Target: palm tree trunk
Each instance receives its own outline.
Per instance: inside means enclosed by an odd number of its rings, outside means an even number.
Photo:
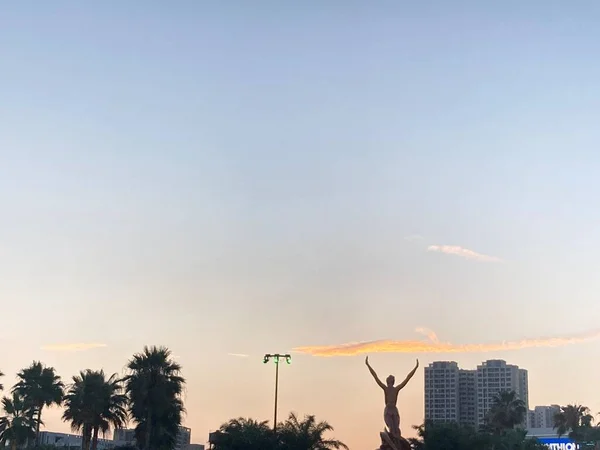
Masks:
[[[95,450],[97,449],[98,439],[99,426],[94,426],[93,430],[93,434],[92,441],[91,450]]]
[[[43,405],[39,407],[37,414],[36,429],[35,446],[38,447],[39,445],[39,437],[41,420],[41,416]]]
[[[89,425],[88,424],[84,424],[82,432],[82,450],[89,450],[90,439],[91,433],[91,429]]]
[[[152,427],[151,424],[152,415],[151,410],[149,410],[147,415],[146,434],[146,441],[144,445],[145,449],[146,450],[150,450],[150,443]]]
[[[12,439],[14,440],[11,440],[11,450],[17,450],[17,444],[16,440]]]

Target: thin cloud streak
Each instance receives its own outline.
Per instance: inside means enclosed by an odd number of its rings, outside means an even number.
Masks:
[[[246,358],[250,356],[246,354],[236,353],[227,353],[227,355],[237,357]]]
[[[427,247],[427,251],[432,252],[437,252],[446,254],[459,256],[464,258],[481,262],[503,262],[500,258],[479,253],[469,249],[464,248],[459,246],[449,245],[431,245]]]
[[[486,344],[456,344],[441,342],[432,331],[423,329],[416,330],[429,336],[429,340],[383,340],[349,343],[339,345],[321,346],[307,346],[294,348],[295,352],[321,357],[350,356],[368,353],[483,353],[505,351],[514,351],[532,348],[551,348],[583,343],[600,339],[600,330],[569,336],[530,339]]]
[[[107,344],[97,343],[68,343],[66,344],[52,344],[46,345],[41,347],[41,349],[46,351],[67,352],[73,352],[90,350],[94,349],[107,347]]]

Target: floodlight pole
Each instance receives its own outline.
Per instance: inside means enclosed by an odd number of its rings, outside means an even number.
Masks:
[[[276,368],[275,386],[274,407],[274,419],[273,428],[275,431],[277,426],[277,422],[278,390],[279,368],[279,364],[277,360],[276,359],[276,364],[275,362]]]
[[[291,355],[287,354],[265,354],[263,361],[266,365],[272,358],[276,367],[275,386],[274,409],[274,417],[273,430],[276,431],[277,427],[277,420],[278,398],[278,392],[279,370],[279,360],[283,358],[289,365],[291,362]]]

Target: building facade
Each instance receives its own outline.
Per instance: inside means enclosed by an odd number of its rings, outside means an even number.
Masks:
[[[551,405],[549,406],[537,406],[532,410],[528,410],[528,418],[527,429],[552,429],[554,426],[554,417],[560,410],[560,406],[556,405]]]
[[[440,422],[456,421],[463,424],[477,427],[483,424],[484,420],[492,405],[494,397],[501,391],[514,391],[519,399],[523,401],[528,409],[529,396],[527,371],[516,366],[508,364],[502,360],[488,360],[479,365],[475,370],[460,369],[457,363],[452,361],[440,361],[431,363],[425,370],[425,420]]]
[[[459,420],[459,370],[457,362],[442,361],[431,363],[425,370],[425,421],[450,422]]]
[[[113,441],[109,441],[119,446],[126,445],[135,445],[135,430],[131,428],[125,428],[118,430],[113,431]],[[185,427],[179,427],[179,431],[177,433],[177,441],[176,439],[174,450],[186,450],[190,444],[192,436],[192,429]]]
[[[187,450],[187,449],[191,442],[191,429],[186,427],[180,426],[179,429],[175,446],[173,450]]]
[[[476,427],[477,425],[477,394],[476,371],[471,370],[459,369],[459,423]]]
[[[514,391],[517,397],[524,402],[526,408],[529,409],[528,376],[527,371],[515,365],[511,365],[502,360],[488,360],[479,365],[476,370],[477,394],[477,425],[483,425],[485,417],[492,405],[494,397],[500,392],[505,391]]]
[[[113,440],[116,446],[135,446],[136,441],[135,438],[135,429],[115,429],[113,433]]]
[[[82,436],[74,434],[60,433],[48,431],[40,431],[40,443],[44,445],[67,448],[82,448]],[[97,450],[108,450],[122,446],[136,446],[135,429],[118,429],[113,431],[113,440],[105,439],[98,439],[98,445]],[[179,427],[176,443],[174,450],[203,450],[204,446],[200,444],[191,444],[191,429],[186,427]]]
[[[41,431],[39,436],[41,445],[63,448],[82,448],[82,435],[63,433],[47,431]],[[110,450],[115,446],[113,441],[99,438],[97,449],[100,450]]]
[[[205,446],[202,444],[189,444],[186,450],[205,450]]]

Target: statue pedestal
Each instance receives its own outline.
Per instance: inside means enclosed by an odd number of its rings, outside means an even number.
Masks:
[[[390,434],[386,431],[380,433],[380,436],[382,443],[378,450],[411,450],[411,445],[407,440],[402,437],[396,437]]]

